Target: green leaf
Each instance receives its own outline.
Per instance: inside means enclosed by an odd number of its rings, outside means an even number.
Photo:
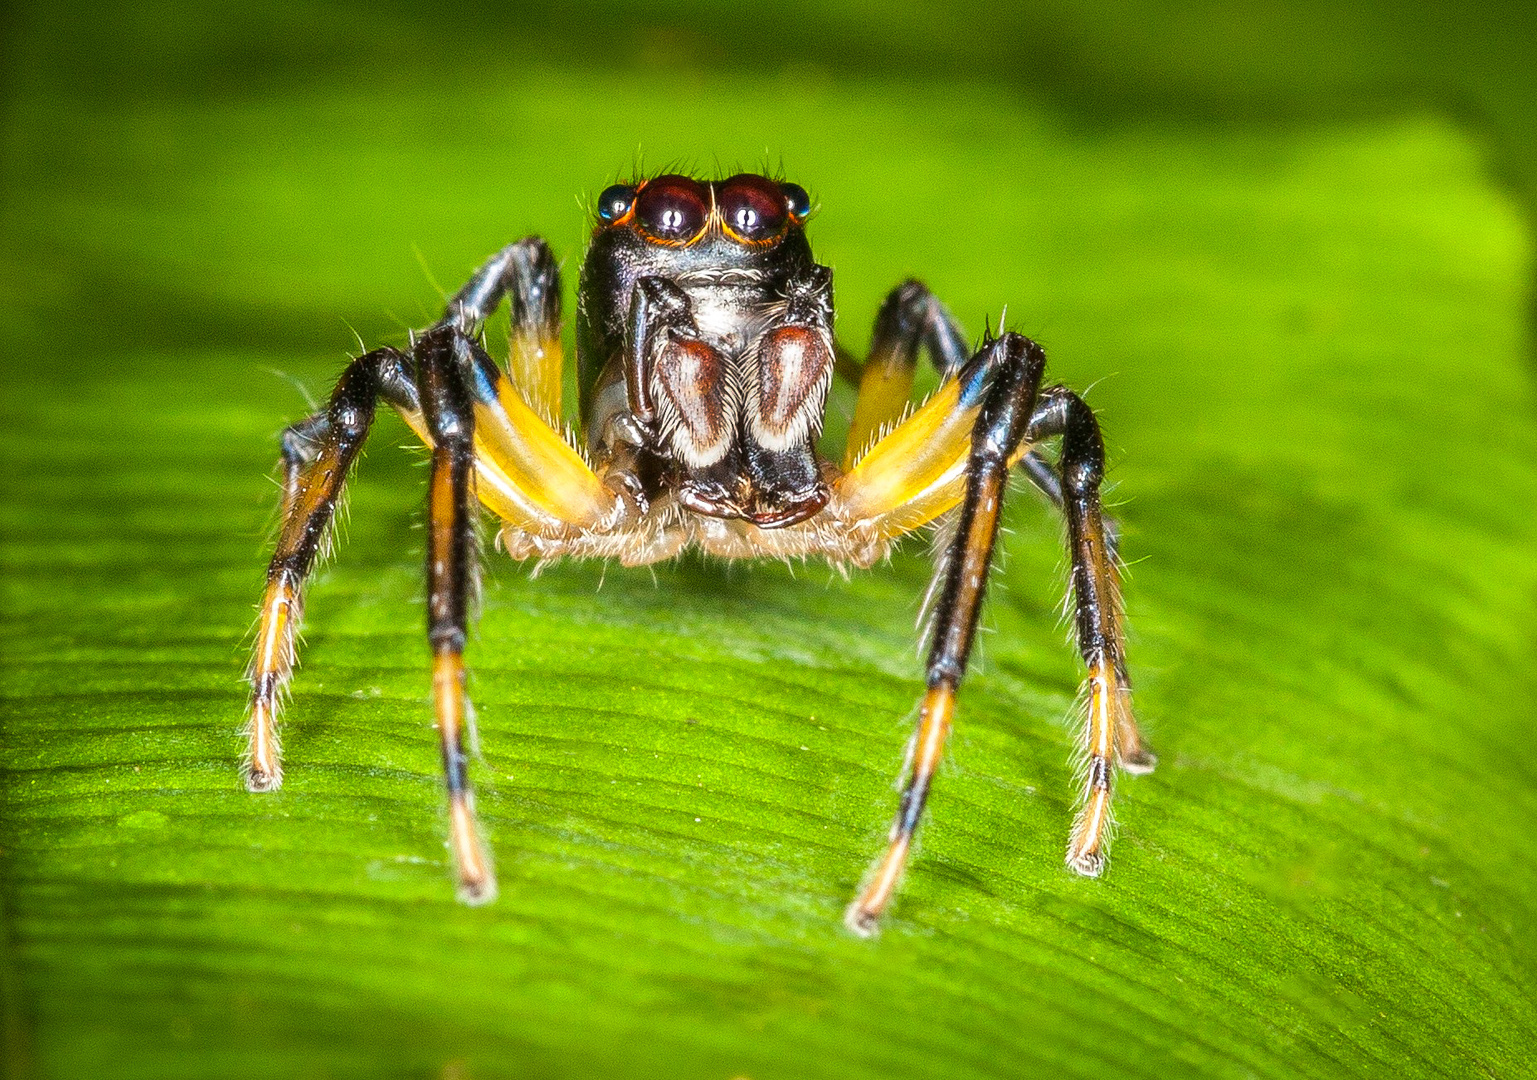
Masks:
[[[1533,1075],[1537,862],[1533,859],[1537,444],[1525,327],[1531,236],[1465,131],[1433,114],[1250,131],[1130,121],[1089,131],[981,84],[832,81],[810,73],[719,78],[466,69],[444,97],[321,82],[264,100],[66,103],[40,93],[15,101],[5,245],[4,635],[0,884],[6,1060],[13,1074],[54,1077],[381,1076],[971,1077],[1033,1075],[1272,1077]],[[1110,432],[1140,708],[1163,764],[1118,788],[1120,830],[1105,878],[1081,881],[1061,866],[1073,800],[1070,720],[1080,672],[1060,619],[1061,530],[1025,489],[1015,493],[983,641],[915,860],[882,936],[866,943],[844,933],[839,914],[881,843],[921,676],[913,625],[929,569],[921,542],[848,583],[820,566],[549,567],[539,578],[495,555],[470,659],[485,756],[472,769],[503,895],[483,910],[452,902],[435,732],[430,728],[420,578],[423,475],[401,424],[382,422],[355,481],[345,545],[311,592],[306,646],[286,727],[287,786],[263,797],[240,787],[243,650],[262,576],[275,432],[307,410],[291,379],[322,395],[353,341],[397,340],[437,306],[412,248],[446,289],[496,246],[533,230],[552,237],[573,279],[585,225],[572,199],[627,169],[636,129],[614,117],[651,117],[646,160],[753,161],[767,143],[824,205],[812,235],[836,270],[842,335],[859,345],[883,291],[921,273],[973,330],[1000,314],[1047,345],[1053,376],[1090,392]]]

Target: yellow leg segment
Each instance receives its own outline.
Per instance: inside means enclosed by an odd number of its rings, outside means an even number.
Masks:
[[[1067,864],[1075,871],[1086,876],[1097,876],[1102,873],[1105,861],[1104,848],[1111,821],[1112,778],[1118,720],[1124,707],[1123,696],[1112,663],[1102,658],[1090,673],[1088,701],[1085,719],[1084,743],[1088,756],[1083,802],[1075,821],[1066,857]]]
[[[296,653],[296,641],[303,614],[302,581],[320,551],[357,445],[335,441],[328,443],[314,460],[303,466],[291,462],[285,482],[281,532],[260,607],[255,646],[248,675],[252,688],[248,725],[247,789],[253,792],[272,791],[282,785],[282,770],[277,724],[282,696],[292,675]]]
[[[931,522],[957,506],[965,495],[965,469],[980,405],[962,408],[958,381],[952,378],[944,383],[909,418],[873,446],[834,484],[833,512],[843,521],[869,528],[881,539],[894,539]],[[1032,447],[1025,440],[1010,459],[1011,466],[1024,457]]]
[[[899,535],[954,506],[964,490],[964,467],[969,453],[972,430],[981,407],[960,408],[958,382],[952,378],[942,385],[917,411],[868,450],[837,483],[834,496],[836,510],[844,520],[877,522],[888,535]],[[905,529],[895,529],[894,516],[906,521],[923,514],[929,515]]]
[[[846,471],[875,443],[884,429],[901,418],[911,396],[915,372],[911,355],[903,356],[897,349],[887,349],[884,354],[872,355],[862,372],[855,410],[848,434],[843,466]]]
[[[282,784],[282,771],[276,726],[280,695],[292,671],[296,630],[301,614],[301,603],[297,589],[286,579],[269,582],[261,604],[257,643],[250,674],[253,690],[249,721],[249,744],[246,780],[248,791],[259,792],[274,790]]]
[[[559,424],[562,413],[563,379],[563,350],[558,332],[552,334],[543,328],[525,328],[515,326],[510,341],[511,347],[509,363],[513,386],[519,388],[527,404],[548,427]]]
[[[1124,666],[1125,642],[1118,570],[1100,507],[1099,487],[1103,469],[1103,449],[1096,422],[1081,400],[1057,388],[1050,391],[1063,410],[1062,443],[1063,508],[1067,518],[1072,564],[1072,587],[1079,645],[1087,667],[1083,744],[1086,760],[1082,799],[1065,856],[1067,865],[1080,875],[1097,876],[1103,872],[1112,824],[1111,805],[1115,770],[1118,764],[1130,772],[1149,772],[1157,761],[1143,742],[1131,709],[1131,693]]]
[[[920,346],[929,351],[937,369],[947,373],[958,369],[972,353],[961,330],[945,308],[923,283],[910,279],[897,286],[886,297],[876,317],[868,361],[855,376],[860,386],[848,437],[843,467],[846,472],[885,432],[901,420],[910,399]],[[859,365],[840,359],[840,367],[850,373]]]
[[[481,502],[499,518],[515,528],[550,538],[560,538],[613,521],[619,509],[618,496],[607,487],[570,443],[528,405],[506,375],[497,374],[495,403],[475,402],[476,491]],[[401,412],[404,419],[429,448],[433,442],[421,412]]]

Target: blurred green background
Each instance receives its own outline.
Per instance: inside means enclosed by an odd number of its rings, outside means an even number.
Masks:
[[[0,342],[5,384],[0,563],[0,1015],[5,1077],[119,1077],[1521,1077],[1537,1075],[1537,705],[1532,215],[1537,189],[1537,5],[1093,2],[881,5],[851,1],[748,8],[713,4],[315,3],[8,7],[0,66]],[[239,785],[243,655],[273,515],[275,434],[321,396],[358,342],[403,341],[487,253],[533,231],[552,240],[573,282],[586,229],[581,203],[636,163],[781,167],[822,202],[812,239],[837,274],[841,337],[861,348],[880,296],[906,274],[923,275],[974,332],[1004,309],[1103,415],[1131,573],[1132,667],[1160,770],[1119,785],[1120,831],[1106,878],[1083,882],[1060,866],[1072,806],[1070,717],[1079,671],[1062,635],[1060,526],[1020,490],[976,665],[905,890],[879,940],[851,940],[839,914],[881,842],[920,675],[912,625],[928,571],[922,542],[848,583],[821,567],[550,567],[538,578],[493,555],[471,661],[485,754],[473,767],[503,897],[479,911],[452,903],[421,627],[420,456],[394,418],[383,420],[356,480],[343,550],[317,580],[286,736],[288,786],[251,797]],[[851,395],[837,391],[828,441],[836,447]]]

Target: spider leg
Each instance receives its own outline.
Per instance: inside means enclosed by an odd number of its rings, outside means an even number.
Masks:
[[[429,635],[432,644],[434,700],[450,803],[451,842],[463,899],[476,904],[493,898],[496,884],[475,821],[462,744],[468,714],[462,655],[469,602],[476,584],[475,496],[512,526],[538,535],[564,537],[585,529],[614,527],[627,505],[529,403],[470,335],[505,293],[513,297],[515,354],[540,362],[553,385],[559,386],[559,347],[535,355],[529,343],[558,341],[558,274],[543,242],[529,240],[505,249],[451,301],[443,319],[415,340],[411,357],[386,347],[353,361],[339,380],[328,409],[285,431],[283,522],[263,601],[251,669],[252,697],[247,785],[253,792],[275,789],[282,781],[275,727],[279,701],[292,672],[305,582],[324,543],[346,476],[371,426],[378,397],[392,405],[432,450],[428,535]],[[545,397],[548,407],[558,409],[558,397]]]
[[[862,363],[840,345],[836,347],[837,373],[860,387],[847,440],[843,468],[847,472],[885,429],[901,420],[913,385],[919,345],[925,346],[936,369],[947,378],[958,372],[971,356],[965,333],[946,306],[921,282],[911,278],[891,291],[877,313],[868,360]],[[1063,505],[1061,488],[1053,465],[1031,449],[1018,463],[1022,472],[1058,509]]]
[[[1157,759],[1143,742],[1132,711],[1126,663],[1114,535],[1102,516],[1099,491],[1104,469],[1103,441],[1093,411],[1074,393],[1059,385],[1043,391],[1025,434],[1030,441],[1061,435],[1060,476],[1063,509],[1068,525],[1076,635],[1089,675],[1084,735],[1087,763],[1083,804],[1076,819],[1067,854],[1067,865],[1081,874],[1096,876],[1103,871],[1114,764],[1134,774],[1152,771]]]
[[[487,262],[450,301],[441,320],[427,333],[452,332],[452,349],[472,401],[478,499],[513,529],[547,538],[563,538],[575,531],[614,522],[619,500],[555,426],[561,410],[560,284],[558,267],[547,245],[540,238],[529,238],[508,246]],[[512,309],[512,350],[508,372],[499,368],[476,338],[480,328],[505,295]],[[401,409],[402,416],[429,448],[435,441],[422,411]]]
[[[486,903],[497,893],[494,873],[479,834],[462,745],[470,713],[463,660],[469,602],[477,590],[476,499],[495,512],[511,530],[557,539],[616,527],[635,506],[597,476],[570,444],[527,405],[509,378],[450,315],[414,343],[421,409],[404,414],[433,450],[428,509],[428,599],[435,716],[440,733],[450,812],[450,841],[463,902]]]
[[[501,371],[480,344],[451,326],[435,328],[430,334],[449,333],[456,363],[470,400],[475,422],[473,431],[478,500],[512,528],[550,538],[561,538],[583,529],[596,528],[613,521],[619,509],[619,499],[568,441],[525,402],[507,374]],[[421,413],[402,415],[429,447],[436,444],[428,422]]]
[[[965,470],[973,435],[988,387],[993,383],[1001,355],[990,341],[910,415],[872,446],[834,483],[834,515],[873,539],[890,540],[931,521],[961,503],[966,485]]]
[[[450,846],[458,875],[460,899],[473,904],[488,902],[496,896],[495,878],[479,835],[473,807],[473,794],[467,774],[462,732],[469,714],[463,659],[469,602],[477,587],[476,505],[473,484],[475,465],[475,409],[457,344],[469,340],[454,326],[439,326],[419,337],[415,349],[422,412],[432,441],[427,530],[428,634],[433,656],[433,697],[450,809]]]
[[[463,658],[470,598],[477,592],[476,497],[513,529],[548,537],[565,537],[589,528],[613,527],[626,505],[549,424],[532,410],[508,377],[453,317],[452,305],[448,316],[414,342],[421,408],[401,412],[432,450],[427,549],[429,636],[433,654],[433,696],[450,808],[450,840],[462,901],[472,904],[488,903],[497,894],[495,877],[477,823],[462,741],[470,716]]]
[[[370,430],[379,396],[405,411],[415,409],[417,397],[410,360],[395,349],[383,348],[354,359],[337,382],[327,409],[285,430],[282,439],[284,480],[279,541],[269,566],[249,676],[252,688],[249,727],[249,757],[246,768],[246,786],[253,792],[274,790],[281,785],[282,773],[276,726],[281,697],[294,667],[297,632],[301,621],[304,585],[325,543],[349,471]]]
[[[886,851],[846,914],[847,927],[863,937],[872,934],[900,879],[951,724],[957,689],[965,672],[984,595],[1010,467],[1025,436],[1046,359],[1038,345],[1021,335],[1008,333],[985,344],[952,385],[958,386],[962,407],[974,396],[979,403],[956,411],[975,415],[963,472],[964,491],[956,531],[940,568],[940,586],[927,665],[928,689],[922,703],[911,768],[904,785]]]
[[[971,356],[964,333],[946,308],[922,282],[910,279],[889,292],[876,316],[869,355],[856,377],[860,389],[846,444],[844,467],[847,471],[886,428],[900,419],[911,395],[920,345],[925,345],[935,366],[946,377],[959,370]]]
[[[560,330],[561,282],[558,263],[546,242],[538,237],[530,237],[509,245],[488,260],[449,302],[442,322],[455,325],[468,337],[477,338],[482,325],[506,296],[511,308],[510,354],[508,372],[523,401],[548,423],[558,423],[562,410],[563,356]]]

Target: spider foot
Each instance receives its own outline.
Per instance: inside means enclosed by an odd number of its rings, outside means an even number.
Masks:
[[[1066,865],[1078,875],[1097,879],[1103,872],[1106,861],[1103,850],[1098,848],[1086,848],[1075,842],[1069,846],[1066,858]]]
[[[478,824],[467,794],[456,794],[450,801],[450,845],[456,866],[458,882],[457,896],[460,901],[470,906],[477,906],[489,903],[495,899],[498,893],[497,881],[479,834]]]
[[[246,787],[249,792],[256,793],[264,793],[274,791],[281,787],[283,778],[281,768],[274,766],[262,768],[254,765],[247,770],[246,777]]]

